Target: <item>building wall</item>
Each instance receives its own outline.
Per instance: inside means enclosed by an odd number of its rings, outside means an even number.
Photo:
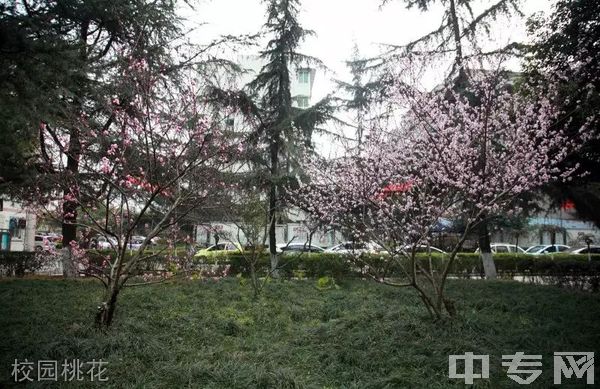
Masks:
[[[36,215],[22,208],[20,204],[5,200],[3,202],[2,211],[0,211],[0,229],[5,230],[9,230],[11,233],[11,251],[33,251],[36,226]]]
[[[585,245],[583,238],[585,236],[591,236],[593,240],[594,244],[600,244],[600,230],[592,223],[576,219],[577,218],[572,211],[561,211],[536,215],[529,220],[529,231],[518,238],[518,244],[522,247],[527,247],[535,245],[552,243],[552,235],[555,235],[555,244],[562,244],[574,247],[581,247]],[[503,231],[499,230],[491,232],[491,242],[516,244],[516,235],[509,230]],[[550,227],[555,227],[555,233],[549,231]]]
[[[316,70],[308,67],[297,66],[299,67],[290,67],[291,91],[292,98],[294,99],[294,106],[298,107],[299,98],[306,97],[308,100],[308,106],[312,105],[312,95],[313,87],[316,75]],[[264,64],[262,60],[256,55],[240,55],[237,61],[240,67],[249,71],[244,75],[242,76],[239,85],[236,87],[241,87],[252,81],[260,72]],[[299,72],[304,71],[304,70],[308,71],[308,80],[299,77]]]

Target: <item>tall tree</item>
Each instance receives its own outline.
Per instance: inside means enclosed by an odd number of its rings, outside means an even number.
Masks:
[[[547,81],[548,75],[558,74],[560,78],[556,80],[549,80],[560,83],[560,103],[566,115],[562,119],[569,123],[570,132],[575,135],[583,123],[589,121],[594,114],[594,125],[588,127],[589,136],[580,152],[570,157],[565,163],[568,167],[579,163],[589,174],[578,178],[569,183],[550,186],[548,191],[559,204],[568,198],[573,202],[578,214],[582,217],[593,222],[600,228],[600,128],[598,124],[598,112],[600,108],[600,81],[597,76],[600,71],[600,51],[597,46],[600,39],[600,2],[591,0],[560,0],[555,5],[551,15],[532,18],[529,23],[529,32],[535,39],[527,65],[531,77]]]
[[[481,47],[481,38],[489,36],[493,33],[492,23],[501,17],[509,17],[515,14],[520,15],[519,0],[487,0],[481,12],[475,12],[474,7],[481,1],[471,0],[402,0],[408,9],[417,8],[422,12],[428,12],[436,5],[441,5],[444,10],[438,27],[430,32],[407,43],[396,45],[389,45],[389,50],[381,57],[385,59],[400,59],[410,57],[426,63],[434,62],[439,68],[441,60],[450,59],[450,68],[445,74],[445,78],[460,86],[466,81],[469,64],[474,60],[478,61],[487,56],[501,54],[511,53],[523,47],[520,43],[513,42],[506,46],[497,48],[484,52]],[[382,5],[392,2],[394,0],[383,0]]]
[[[355,43],[351,60],[346,62],[352,78],[351,82],[337,81],[338,87],[350,97],[345,98],[341,98],[341,108],[347,111],[354,113],[353,122],[351,126],[355,128],[355,136],[357,144],[361,145],[364,139],[366,126],[367,117],[373,101],[373,83],[364,81],[367,74],[366,69],[368,61],[360,57],[359,47]]]
[[[389,62],[416,61],[433,66],[439,69],[449,61],[451,67],[444,73],[445,82],[457,91],[467,91],[471,82],[469,72],[475,68],[481,68],[484,60],[492,56],[510,54],[521,49],[522,45],[514,42],[504,47],[497,48],[484,52],[481,46],[481,38],[493,34],[492,23],[500,17],[508,17],[516,14],[521,15],[519,7],[519,0],[502,0],[488,1],[481,12],[475,12],[474,7],[480,1],[470,0],[403,0],[408,9],[417,8],[423,12],[428,12],[436,5],[441,5],[444,11],[438,27],[426,34],[410,42],[398,45],[389,45],[389,49],[381,58],[384,64]],[[481,255],[488,278],[495,278],[496,274],[491,251],[488,227],[485,214],[481,214],[482,220],[478,225],[478,238]],[[391,84],[392,71],[382,77],[385,84]],[[485,166],[485,158],[483,154],[479,164]],[[383,0],[383,6],[393,0]]]
[[[264,26],[264,32],[269,38],[266,46],[259,56],[263,66],[255,78],[241,91],[227,91],[215,88],[210,93],[213,101],[219,104],[237,108],[241,114],[245,116],[253,126],[253,141],[266,149],[266,156],[259,157],[258,164],[264,166],[268,170],[266,180],[267,187],[269,228],[268,233],[272,272],[278,267],[276,247],[276,224],[283,210],[282,191],[291,178],[299,173],[299,161],[305,153],[311,149],[313,131],[331,116],[332,109],[328,97],[307,108],[294,107],[291,89],[292,79],[299,66],[320,65],[320,61],[312,57],[302,54],[299,50],[302,41],[314,32],[302,28],[298,20],[300,0],[267,0],[267,20]]]
[[[124,83],[118,81],[128,63],[122,57],[123,51],[136,58],[144,58],[149,67],[166,69],[172,63],[168,51],[169,43],[180,34],[174,0],[147,1],[143,0],[128,0],[117,3],[105,0],[93,1],[68,0],[64,1],[40,0],[35,1],[23,0],[0,5],[2,22],[2,57],[2,99],[7,109],[1,113],[12,118],[8,121],[30,142],[40,146],[38,155],[33,155],[38,170],[45,174],[56,174],[43,147],[45,136],[64,147],[62,151],[66,159],[65,179],[72,179],[79,174],[82,145],[80,140],[85,133],[95,131],[100,133],[112,124],[114,117],[110,101],[117,99],[126,105],[135,98],[129,88],[120,89]],[[64,248],[70,248],[69,242],[76,240],[78,205],[70,200],[63,203],[62,231]],[[58,138],[57,129],[67,129],[64,140]],[[71,267],[67,258],[64,265],[67,272]],[[12,119],[18,111],[21,119]]]
[[[48,156],[57,173],[48,178],[53,190],[41,193],[34,201],[45,215],[62,217],[65,202],[77,204],[80,214],[76,224],[86,233],[104,237],[110,244],[111,254],[94,263],[91,252],[81,252],[78,242],[71,241],[70,245],[79,271],[99,279],[105,287],[104,297],[97,313],[97,324],[107,328],[112,322],[120,292],[128,285],[130,280],[141,275],[147,261],[164,252],[146,252],[153,238],[173,230],[175,238],[186,223],[187,216],[200,207],[209,206],[213,199],[221,196],[224,188],[219,172],[228,166],[232,158],[230,142],[217,123],[212,122],[194,84],[190,83],[185,93],[164,94],[161,72],[148,67],[143,59],[132,58],[125,75],[130,81],[127,85],[135,90],[136,99],[125,105],[114,99],[113,104],[113,121],[98,134],[93,130],[81,132],[79,139],[82,151],[78,174],[70,175],[68,163],[63,162],[65,144],[58,144],[49,138],[45,143]],[[145,218],[151,214],[156,219],[139,248],[131,252],[133,236],[145,223]],[[68,129],[55,129],[58,138],[68,142]]]
[[[558,169],[559,164],[569,153],[577,150],[578,144],[568,139],[564,129],[553,124],[560,111],[552,104],[553,97],[537,85],[530,86],[527,95],[513,95],[503,84],[499,74],[473,83],[471,91],[482,103],[474,106],[465,95],[447,88],[425,93],[415,93],[413,89],[397,88],[394,97],[407,105],[405,125],[376,129],[358,153],[348,153],[342,158],[327,161],[315,159],[307,164],[312,181],[294,193],[293,200],[318,221],[348,229],[363,241],[375,241],[390,254],[372,261],[367,258],[348,257],[361,267],[367,261],[366,272],[376,281],[390,286],[414,288],[432,316],[438,319],[455,313],[455,306],[446,296],[444,290],[451,267],[469,234],[481,223],[483,214],[498,216],[512,210],[519,196],[548,182],[568,178],[574,171]],[[432,231],[436,229],[441,217],[464,220],[464,228],[446,258],[435,265],[432,261],[419,261],[416,255],[419,245],[430,244]],[[479,165],[483,147],[487,160],[485,170]],[[394,267],[399,270],[401,277],[389,274]]]

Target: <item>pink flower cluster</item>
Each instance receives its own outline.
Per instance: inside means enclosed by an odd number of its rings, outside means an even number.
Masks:
[[[446,89],[425,93],[399,86],[395,92],[395,99],[407,109],[400,126],[372,129],[370,138],[357,150],[348,150],[345,157],[334,160],[313,159],[304,163],[311,180],[290,195],[290,200],[320,222],[350,230],[354,236],[400,247],[425,242],[440,218],[460,219],[471,225],[484,215],[495,215],[510,211],[516,197],[553,181],[568,179],[578,169],[561,170],[561,162],[578,148],[578,140],[569,138],[562,127],[557,124],[560,113],[552,103],[553,93],[550,88],[530,87],[527,94],[511,92],[509,82],[498,82],[497,74],[478,80],[472,80],[471,89],[466,93],[458,93]]]

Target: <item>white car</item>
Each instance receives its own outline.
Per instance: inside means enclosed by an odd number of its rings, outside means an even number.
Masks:
[[[98,237],[94,238],[95,248],[102,250],[112,249],[112,248],[117,246],[117,242],[115,238],[111,237],[108,238],[104,236],[96,236]]]
[[[490,245],[491,251],[493,253],[513,253],[524,254],[526,251],[520,247],[513,244],[503,243],[494,243]],[[475,250],[475,254],[480,252],[479,248]]]
[[[141,248],[142,244],[143,241],[134,240],[130,240],[128,244],[128,249],[131,250],[138,250]]]
[[[424,245],[420,245],[416,247],[416,252],[419,253],[428,253],[428,252],[440,254],[446,254],[446,252],[441,249],[437,248],[438,247]],[[411,246],[406,246],[406,250],[411,250]]]
[[[148,238],[145,236],[132,236],[131,239],[132,242],[142,243]],[[155,236],[149,240],[148,245],[157,245],[157,244],[160,239],[160,238]]]
[[[144,242],[145,242],[146,238],[145,236],[131,236],[128,242],[127,248],[130,250],[139,250]],[[151,239],[148,243],[150,245],[152,245]]]
[[[600,254],[600,246],[596,245],[591,245],[589,248],[589,252],[587,246],[578,248],[576,248],[569,250],[569,253],[576,254],[588,254],[588,252],[591,254]]]
[[[348,241],[336,245],[329,248],[325,250],[326,253],[347,254],[377,253],[383,250],[380,246],[375,243],[371,242],[363,243],[365,242],[354,242]]]
[[[318,253],[326,251],[318,246],[313,245],[309,245],[308,242],[304,243],[305,242],[292,242],[285,244],[278,244],[276,251],[282,253],[296,253],[301,252]]]
[[[46,235],[35,235],[34,240],[34,247],[36,251],[50,251],[55,249],[54,237]]]
[[[570,249],[570,246],[562,245],[538,245],[528,248],[525,252],[526,254],[535,255],[551,254],[556,253],[564,252]]]

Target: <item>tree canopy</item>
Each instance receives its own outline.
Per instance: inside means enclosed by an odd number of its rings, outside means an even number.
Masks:
[[[1,120],[8,145],[20,146],[1,151],[14,166],[0,181],[5,189],[15,189],[18,193],[31,188],[23,183],[30,176],[33,182],[44,181],[44,176],[57,174],[44,147],[46,138],[52,140],[65,156],[67,167],[62,173],[73,176],[78,174],[82,146],[80,140],[82,134],[92,131],[101,132],[113,123],[112,104],[117,100],[125,106],[135,98],[124,74],[131,58],[143,58],[149,68],[167,69],[171,63],[170,43],[180,32],[178,18],[175,14],[175,0],[148,1],[144,0],[129,0],[116,3],[108,0],[82,1],[75,0],[59,1],[44,0],[32,1],[24,0],[0,4],[0,52],[0,82]],[[63,241],[64,246],[76,238],[77,204],[64,202]],[[63,140],[58,136],[62,129],[66,131]],[[17,186],[9,185],[15,182],[21,184]]]
[[[531,57],[526,65],[531,77],[547,81],[549,75],[555,74],[560,86],[559,102],[564,113],[561,122],[568,122],[571,134],[576,135],[582,125],[587,124],[588,138],[579,152],[569,157],[564,163],[568,166],[580,165],[588,174],[577,178],[572,182],[551,186],[547,191],[556,199],[557,205],[568,199],[572,200],[579,215],[600,227],[600,134],[598,118],[598,108],[600,104],[600,51],[598,45],[600,41],[600,3],[592,0],[560,0],[555,5],[552,14],[547,17],[532,18],[529,23],[529,31],[535,38],[535,42],[530,51]]]

